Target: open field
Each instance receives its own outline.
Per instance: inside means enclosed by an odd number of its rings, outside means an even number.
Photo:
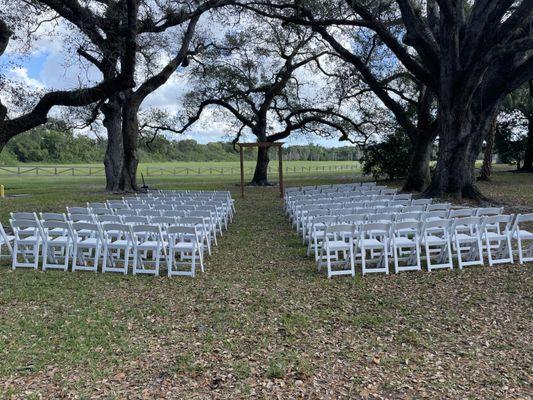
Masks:
[[[531,317],[533,278],[531,266],[472,267],[464,270],[334,279],[329,282],[317,269],[282,213],[277,187],[269,188],[247,188],[247,198],[236,200],[237,218],[207,261],[207,272],[193,280],[59,272],[9,271],[6,261],[0,269],[0,398],[98,397],[103,398],[350,398],[430,398],[523,399],[532,397],[533,321]],[[63,210],[65,206],[108,197],[102,190],[103,178],[41,177],[1,178],[10,193],[31,196],[0,200],[0,220],[6,224],[9,210]],[[514,210],[533,212],[533,176],[503,172],[500,167],[492,183],[481,183],[482,192]],[[236,178],[207,178],[196,181],[157,176],[149,183],[162,188],[229,188],[237,198]],[[315,177],[289,177],[287,185],[329,183],[361,179],[354,174],[338,174]]]

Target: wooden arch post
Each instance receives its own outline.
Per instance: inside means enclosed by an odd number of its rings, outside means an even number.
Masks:
[[[284,196],[283,168],[282,144],[283,146],[284,142],[283,142],[258,142],[254,143],[236,143],[237,146],[239,146],[240,162],[240,174],[241,178],[240,182],[241,192],[241,197],[244,198],[244,161],[243,148],[252,147],[268,147],[266,148],[274,147],[278,147],[278,159],[279,179],[280,197],[283,198]]]

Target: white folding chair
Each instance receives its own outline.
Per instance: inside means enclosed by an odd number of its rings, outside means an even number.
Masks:
[[[13,253],[12,243],[14,240],[14,236],[12,235],[8,235],[5,231],[1,223],[0,224],[0,259],[3,257],[2,252],[2,246],[6,246],[8,253],[5,257],[11,257]]]
[[[518,250],[519,263],[522,264],[533,261],[533,232],[524,228],[523,223],[533,223],[533,213],[529,214],[518,214],[516,217],[512,232],[512,236],[517,242],[518,246]],[[529,242],[529,245],[526,244]]]
[[[211,255],[211,233],[205,225],[205,220],[201,217],[185,217],[179,219],[176,223],[176,225],[184,226],[195,227],[198,235],[198,239],[202,245],[202,251],[206,248],[209,255]]]
[[[432,270],[446,268],[451,270],[453,267],[452,251],[450,230],[451,224],[451,220],[440,219],[442,220],[425,221],[422,226],[421,233],[421,245],[424,247],[427,266],[428,271],[431,272]]]
[[[320,257],[318,261],[318,270],[320,271],[321,267],[326,264],[328,274],[328,278],[339,275],[348,275],[355,276],[355,270],[354,247],[353,241],[354,237],[354,226],[350,224],[344,224],[340,225],[334,225],[326,226],[323,235],[321,251]],[[334,266],[342,266],[342,269],[335,269]]]
[[[98,266],[102,249],[102,241],[100,229],[97,224],[84,222],[71,223],[72,247],[72,265],[71,269],[73,273],[78,270],[96,272],[98,271]]]
[[[14,234],[12,260],[12,269],[14,270],[18,267],[39,269],[38,268],[41,240],[40,228],[38,220],[9,220]],[[22,261],[18,260],[21,255]]]
[[[483,255],[481,237],[481,219],[478,217],[466,217],[462,218],[457,218],[453,221],[452,228],[452,233],[459,267],[461,269],[466,266],[479,265],[483,265]],[[463,252],[465,252],[465,259],[463,259]]]
[[[420,227],[420,223],[416,222],[397,222],[392,225],[391,232],[392,243],[395,271],[395,273],[406,271],[421,270],[420,251],[420,240],[419,235]],[[400,265],[403,261],[404,264]]]
[[[200,241],[196,226],[168,226],[167,231],[169,244],[168,245],[168,260],[167,262],[168,276],[177,276],[181,275],[194,277],[196,272],[196,262],[199,261],[202,273],[204,271],[203,258],[203,245]],[[189,268],[184,271],[184,266]]]
[[[494,264],[509,263],[513,263],[513,255],[511,241],[512,231],[512,225],[513,215],[491,215],[483,218],[482,223],[482,237],[489,262],[489,266],[493,266]]]
[[[203,219],[203,223],[210,236],[210,240],[214,241],[215,246],[218,245],[216,236],[217,232],[217,226],[214,220],[213,214],[209,211],[200,210],[190,211],[189,217],[198,217]]]
[[[322,240],[327,226],[334,225],[337,221],[337,216],[319,216],[313,218],[309,236],[309,239],[307,249],[307,256],[311,255],[311,250],[313,249],[315,258],[315,262],[319,260],[319,250],[323,244]]]
[[[124,224],[111,223],[101,224],[101,228],[103,245],[103,256],[102,272],[118,272],[126,275],[128,271],[131,250],[133,245],[132,234],[130,227]]]
[[[131,227],[133,236],[133,275],[140,274],[144,274],[159,275],[160,263],[161,259],[166,260],[167,256],[166,251],[166,243],[164,243],[160,226],[153,225],[135,225]]]
[[[71,229],[68,222],[58,221],[43,221],[41,225],[42,251],[42,270],[45,271],[48,269],[61,269],[65,271],[68,271],[72,246],[72,238]]]
[[[389,251],[390,223],[369,223],[361,225],[361,226],[355,254],[358,255],[360,252],[362,267],[362,274],[384,272],[385,274],[389,274]],[[370,253],[366,254],[368,250]]]

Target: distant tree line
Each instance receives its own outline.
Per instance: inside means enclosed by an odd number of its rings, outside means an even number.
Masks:
[[[74,135],[62,122],[54,121],[48,124],[18,136],[9,142],[0,156],[0,164],[9,165],[20,163],[48,163],[52,164],[79,163],[101,163],[105,154],[108,140],[102,138],[83,135]],[[239,155],[233,148],[232,142],[213,142],[205,144],[201,144],[192,139],[176,140],[171,140],[163,136],[158,136],[150,143],[141,140],[139,148],[139,159],[144,162],[184,161],[239,161]],[[283,149],[285,160],[317,161],[350,161],[359,159],[360,153],[359,149],[353,146],[330,148],[312,144],[306,145],[289,146]],[[257,156],[257,150],[247,148],[244,156],[247,161],[255,160]],[[277,152],[272,150],[271,159],[277,159]]]

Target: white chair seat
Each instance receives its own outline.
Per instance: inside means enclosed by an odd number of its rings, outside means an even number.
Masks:
[[[109,243],[107,245],[108,248],[125,248],[129,245],[129,241],[128,240],[124,240],[120,239]]]
[[[507,235],[503,234],[499,234],[496,232],[487,232],[486,237],[490,240],[505,240],[507,239]]]
[[[195,245],[191,242],[180,242],[178,243],[177,243],[172,246],[174,249],[183,250],[192,250],[194,246]]]
[[[447,240],[442,238],[438,236],[428,235],[422,239],[422,244],[427,244],[425,243],[432,245],[442,244],[446,244],[447,242]]]
[[[475,236],[473,236],[463,233],[457,233],[455,236],[457,240],[464,242],[471,241],[476,241],[479,239]]]
[[[350,248],[350,244],[344,241],[340,240],[335,240],[337,241],[328,241],[326,245],[327,249],[332,250],[341,250],[348,249]]]
[[[96,246],[98,242],[99,241],[95,238],[85,238],[87,239],[78,240],[78,242],[77,243],[84,246]]]
[[[157,241],[147,241],[137,245],[137,248],[140,249],[154,249],[156,248],[161,244]],[[162,247],[164,247],[167,245],[164,242]]]
[[[48,238],[47,242],[49,243],[56,244],[61,244],[63,245],[68,243],[69,242],[69,238],[65,236],[58,236],[60,237]]]
[[[519,237],[522,239],[533,239],[533,233],[530,232],[525,230],[518,230],[517,232],[516,230],[513,236],[515,239]]]
[[[366,239],[361,239],[361,244],[366,248],[383,248],[384,246],[384,244],[378,240],[373,238],[364,238]]]
[[[415,246],[416,244],[417,243],[413,240],[406,237],[398,237],[394,239],[394,241],[397,246],[401,247],[405,246],[406,247],[411,246]]]
[[[22,238],[17,241],[19,244],[20,245],[34,244],[39,242],[40,241],[40,237],[35,235],[34,236],[30,236]]]

